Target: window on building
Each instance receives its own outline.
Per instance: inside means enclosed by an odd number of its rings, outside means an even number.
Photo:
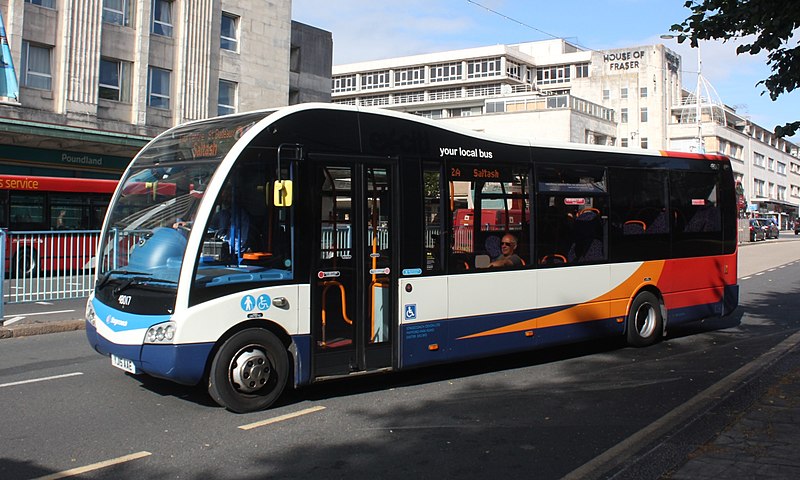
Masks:
[[[484,59],[472,60],[467,62],[467,78],[478,78],[494,76],[499,76],[501,71],[501,58],[492,58],[490,59]]]
[[[520,80],[521,78],[522,67],[518,64],[509,60],[506,60],[506,75],[510,78]]]
[[[643,98],[647,98],[648,96],[648,91],[647,87],[641,87],[640,90],[640,97]]]
[[[754,163],[755,165],[763,168],[765,164],[764,159],[765,158],[763,154],[758,153],[754,153]]]
[[[558,66],[544,67],[537,68],[537,83],[541,85],[559,83],[565,83],[570,81],[570,77],[571,65],[556,65]]]
[[[225,50],[234,51],[234,52],[238,51],[238,33],[239,17],[225,12],[223,12],[221,19],[221,32],[220,47]]]
[[[646,137],[641,137],[640,140],[640,146],[642,149],[646,149],[649,148],[648,145],[648,138]]]
[[[441,82],[453,80],[460,80],[462,77],[462,62],[451,62],[451,63],[432,65],[430,68],[430,82]]]
[[[623,99],[627,99],[628,97],[628,88],[626,87],[624,87],[620,89],[620,98]]]
[[[50,47],[35,45],[23,40],[22,44],[21,69],[20,75],[21,79],[21,84],[27,87],[44,90],[51,90],[52,79],[51,68],[51,62],[52,48]]]
[[[333,85],[332,93],[337,93],[351,91],[356,91],[356,75],[351,75],[337,77],[334,77],[332,81]]]
[[[626,108],[621,108],[620,113],[620,123],[628,123],[628,109]]]
[[[395,78],[394,80],[395,86],[400,86],[418,84],[424,83],[425,77],[425,67],[413,67],[396,71],[394,73]]]
[[[148,106],[165,109],[170,109],[170,97],[171,71],[154,67],[150,67],[148,77]]]
[[[624,148],[627,148],[628,146],[628,140],[627,138],[624,138],[620,139],[620,146]]]
[[[778,174],[785,175],[786,173],[786,164],[781,162],[778,162],[777,166],[777,170],[776,170]]]
[[[237,83],[220,79],[219,81],[218,96],[218,115],[223,115],[236,113],[236,105]]]
[[[605,100],[609,100],[610,98],[610,90],[608,89],[604,89],[602,92],[602,99]]]
[[[576,67],[576,78],[585,78],[589,77],[589,65],[588,63],[585,63],[581,64],[577,64]]]
[[[25,3],[28,3],[45,7],[53,9],[55,9],[55,0],[25,0]]]
[[[768,158],[768,166],[769,170],[774,171],[775,169],[775,160],[772,158]]]
[[[781,186],[777,186],[777,199],[780,200],[786,200],[786,187]]]
[[[389,71],[387,70],[371,72],[362,74],[361,79],[361,88],[365,90],[389,87]]]
[[[153,0],[152,9],[152,33],[158,35],[169,37],[172,37],[173,25],[172,9],[173,1],[171,0]]]
[[[100,62],[99,77],[99,89],[98,94],[99,98],[104,99],[122,102],[130,103],[130,90],[131,64],[127,62],[111,59],[101,58]]]
[[[102,18],[103,22],[113,24],[124,26],[130,26],[131,12],[131,0],[103,0],[103,11]]]
[[[644,107],[640,108],[640,122],[648,122],[648,111],[647,107]]]
[[[754,179],[754,188],[753,190],[756,196],[759,197],[764,198],[765,196],[765,188],[766,182],[762,180],[758,179]]]

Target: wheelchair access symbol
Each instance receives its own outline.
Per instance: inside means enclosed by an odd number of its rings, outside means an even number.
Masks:
[[[407,320],[413,320],[417,318],[417,315],[416,304],[406,304],[404,307],[404,318]]]

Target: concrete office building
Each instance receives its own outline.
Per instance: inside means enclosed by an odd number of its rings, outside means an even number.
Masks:
[[[778,218],[784,226],[797,217],[800,200],[800,161],[797,157],[797,147],[753,123],[711,95],[692,93],[683,88],[682,57],[662,44],[649,45],[603,51],[585,50],[560,39],[509,45],[498,45],[334,66],[332,96],[335,103],[380,107],[409,112],[476,130],[508,136],[528,137],[541,142],[565,142],[598,144],[629,148],[667,149],[726,154],[731,157],[744,200],[750,210]]]
[[[291,0],[88,0],[81,2],[61,0],[0,0],[0,8],[19,81],[19,95],[0,102],[0,163],[5,173],[69,176],[117,177],[133,155],[153,136],[182,122],[235,112],[282,106],[305,99],[330,100],[331,33],[291,21]]]

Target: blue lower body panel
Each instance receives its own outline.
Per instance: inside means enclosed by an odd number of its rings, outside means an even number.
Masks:
[[[184,385],[196,385],[204,378],[208,359],[214,344],[208,343],[181,345],[157,345],[153,344],[137,345],[121,345],[113,343],[98,334],[94,326],[86,322],[86,333],[88,341],[96,351],[106,356],[113,355],[133,361],[137,369],[144,373],[155,377],[167,379]]]

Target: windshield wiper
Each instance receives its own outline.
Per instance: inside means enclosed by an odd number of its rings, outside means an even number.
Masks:
[[[132,271],[122,269],[120,270],[111,270],[105,273],[102,277],[97,279],[96,286],[97,289],[102,289],[108,282],[111,278],[111,274],[127,275],[131,275],[152,276],[151,273]]]
[[[113,290],[113,295],[118,295],[129,288],[135,286],[141,288],[156,290],[164,290],[164,286],[155,285],[155,283],[170,285],[177,285],[177,282],[169,280],[159,279],[153,279],[142,277],[134,277],[127,279]]]

